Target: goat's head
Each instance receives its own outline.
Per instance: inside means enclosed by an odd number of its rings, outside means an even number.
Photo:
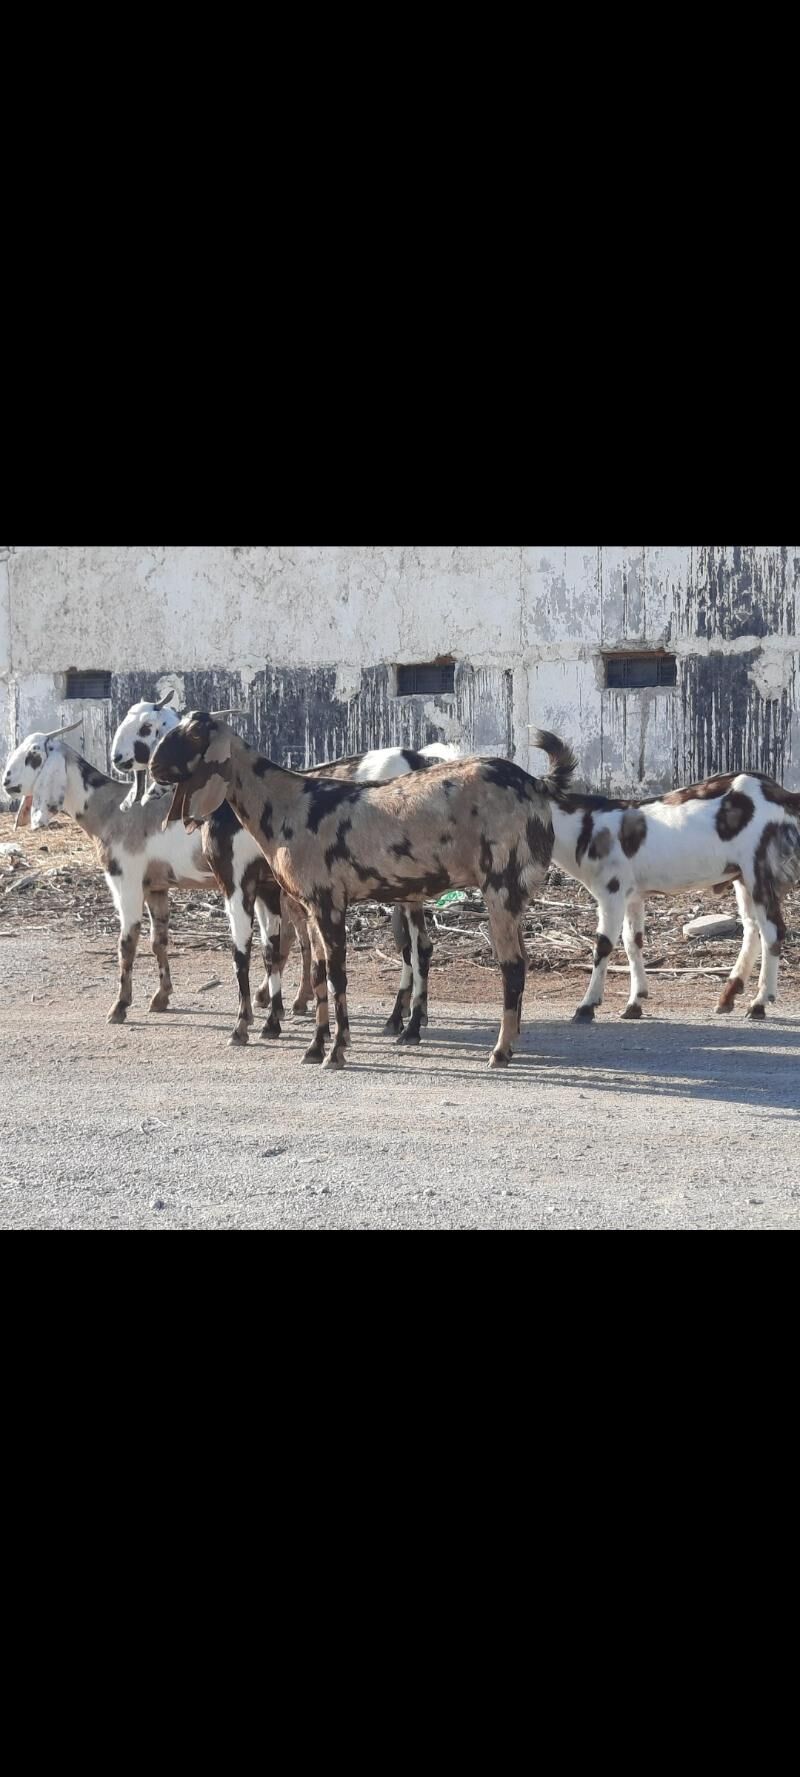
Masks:
[[[7,796],[20,799],[20,805],[15,827],[30,825],[35,828],[46,826],[63,805],[67,782],[65,750],[61,742],[63,736],[83,726],[80,721],[64,729],[30,734],[8,759],[3,777],[3,790]]]
[[[175,710],[168,707],[175,693],[171,689],[160,702],[140,702],[131,707],[117,731],[112,744],[112,759],[115,770],[122,772],[135,772],[137,781],[133,796],[126,799],[127,803],[140,800],[144,787],[145,777],[152,754],[161,739],[178,724],[180,718]]]
[[[150,770],[155,784],[175,789],[172,806],[165,825],[182,818],[190,830],[209,818],[226,798],[231,772],[231,742],[236,736],[223,718],[238,712],[195,712],[188,714],[159,744],[151,757]]]

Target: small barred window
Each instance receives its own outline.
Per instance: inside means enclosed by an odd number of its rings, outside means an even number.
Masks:
[[[84,671],[70,670],[67,674],[66,699],[81,701],[100,700],[111,699],[111,674],[97,671]]]
[[[614,654],[605,656],[606,674],[606,687],[610,689],[625,690],[672,687],[677,686],[677,658],[664,654],[649,653],[632,655]]]

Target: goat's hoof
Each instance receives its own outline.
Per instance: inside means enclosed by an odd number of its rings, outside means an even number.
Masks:
[[[398,1045],[417,1046],[421,1046],[421,1038],[420,1031],[408,1027],[397,1039]]]
[[[249,1041],[247,1028],[241,1027],[237,1027],[231,1035],[228,1042],[228,1046],[237,1047],[242,1046],[247,1046]]]
[[[115,1025],[124,1024],[127,1016],[127,1007],[124,1005],[115,1005],[108,1015],[108,1022]]]
[[[345,1067],[345,1055],[340,1049],[334,1049],[326,1058],[323,1065],[325,1069],[341,1069]]]
[[[595,1019],[595,1008],[591,1006],[582,1006],[577,1009],[572,1020],[573,1024],[593,1023]]]
[[[717,1016],[723,1016],[732,1015],[734,1011],[734,1004],[733,1000],[728,1001],[720,1000],[715,1009]]]
[[[318,1048],[312,1047],[303,1055],[303,1065],[323,1065],[325,1059],[324,1052]]]
[[[749,1007],[746,1016],[749,1020],[760,1021],[765,1020],[767,1016],[766,1009],[763,1005],[756,1003]]]
[[[280,1024],[274,1024],[268,1020],[263,1027],[261,1034],[262,1040],[277,1040],[281,1038],[282,1032]]]
[[[642,1007],[638,1002],[634,1002],[626,1007],[621,1016],[623,1020],[638,1020],[642,1019],[643,1015]]]
[[[506,1069],[510,1066],[512,1056],[511,1052],[495,1051],[492,1055],[490,1062],[490,1068],[493,1070]]]
[[[381,1035],[389,1037],[394,1036],[398,1036],[402,1033],[404,1028],[402,1020],[391,1017],[384,1026]]]
[[[293,1017],[305,1017],[312,1016],[313,1012],[309,1005],[309,1001],[302,999],[298,999],[293,1003],[292,1010]]]
[[[166,993],[159,992],[154,996],[149,1005],[148,1009],[150,1013],[165,1013],[170,1010],[169,997]]]

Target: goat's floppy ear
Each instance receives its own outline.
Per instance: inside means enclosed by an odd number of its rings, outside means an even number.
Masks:
[[[143,799],[146,773],[136,772],[134,782],[124,800],[120,805],[120,811],[125,812],[131,809]]]
[[[31,828],[36,829],[47,826],[52,815],[60,811],[63,806],[67,787],[67,774],[65,758],[60,748],[53,748],[48,754],[47,758],[36,780],[32,796]]]
[[[189,832],[211,817],[226,799],[228,790],[229,774],[223,775],[212,771],[205,781],[196,787],[191,780],[183,787],[185,794],[184,822]]]

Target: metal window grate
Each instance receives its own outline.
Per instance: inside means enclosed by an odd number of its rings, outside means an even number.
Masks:
[[[427,664],[408,666],[397,667],[397,696],[405,696],[453,694],[455,690],[455,663],[449,664]]]
[[[655,687],[673,687],[677,685],[677,659],[671,656],[654,654],[638,655],[618,655],[606,655],[606,687],[610,689],[632,690]]]
[[[111,673],[69,671],[67,674],[66,699],[82,701],[111,699]]]

